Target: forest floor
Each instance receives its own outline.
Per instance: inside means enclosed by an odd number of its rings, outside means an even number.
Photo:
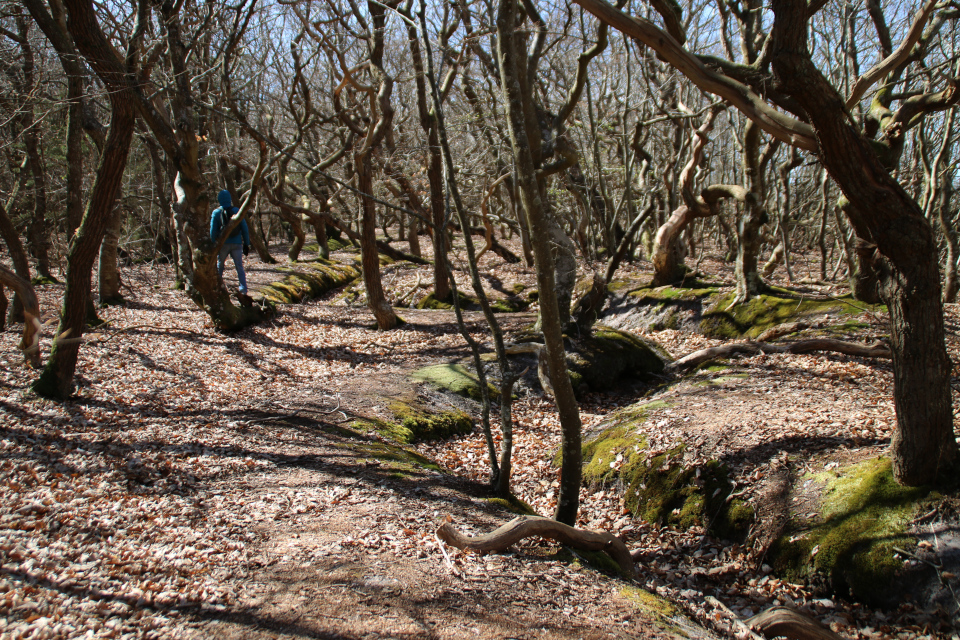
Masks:
[[[426,365],[458,360],[468,353],[451,312],[398,309],[407,324],[392,332],[376,332],[367,308],[348,304],[337,292],[301,305],[284,306],[274,321],[230,335],[219,334],[182,292],[171,291],[168,266],[125,268],[126,305],[100,310],[106,325],[89,335],[81,350],[77,397],[61,404],[39,399],[28,390],[36,374],[22,364],[14,328],[0,334],[0,639],[99,637],[134,638],[532,638],[723,637],[737,633],[727,614],[704,599],[713,595],[743,619],[775,604],[795,605],[847,638],[956,637],[955,622],[906,601],[894,612],[824,597],[774,577],[758,549],[710,539],[702,530],[661,528],[629,517],[614,487],[583,487],[580,526],[614,532],[644,554],[635,583],[596,571],[570,552],[542,540],[528,539],[506,553],[482,556],[444,547],[434,532],[447,519],[466,532],[485,533],[514,517],[493,500],[486,486],[485,448],[479,434],[418,447],[419,453],[440,464],[434,469],[411,451],[345,428],[354,418],[389,418],[390,399],[410,392],[409,373]],[[683,399],[648,419],[656,447],[679,441],[695,443],[691,455],[720,456],[734,464],[734,479],[760,507],[776,504],[772,482],[790,458],[814,469],[842,457],[865,460],[886,448],[894,421],[889,363],[835,355],[768,355],[742,359],[710,385],[663,388],[641,387],[587,395],[580,402],[585,431],[643,395]],[[553,513],[558,474],[552,462],[560,440],[552,401],[530,393],[516,400],[515,493],[544,516]],[[428,267],[386,266],[385,285],[399,296],[430,277]],[[508,291],[517,282],[534,287],[532,271],[490,257],[486,273]],[[651,332],[675,357],[714,343],[692,333]],[[44,319],[54,321],[62,288],[54,285],[39,288]],[[253,259],[248,263],[252,289],[276,278],[276,270]],[[884,334],[883,319],[866,313],[865,342]],[[500,315],[508,333],[528,325],[530,314]],[[483,344],[489,341],[479,314],[467,313],[470,330]],[[948,344],[954,362],[960,361],[960,342],[951,331]],[[948,325],[960,327],[957,307],[948,306]]]

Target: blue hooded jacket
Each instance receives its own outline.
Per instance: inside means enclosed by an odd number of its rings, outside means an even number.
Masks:
[[[218,201],[221,206],[212,212],[210,226],[210,240],[216,243],[223,229],[228,223],[230,218],[237,214],[240,209],[232,206],[232,199],[229,190],[222,190],[218,195]],[[250,245],[249,231],[246,220],[242,220],[238,226],[234,229],[232,234],[226,240],[225,244],[237,244]]]

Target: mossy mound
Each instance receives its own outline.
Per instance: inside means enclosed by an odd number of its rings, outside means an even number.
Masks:
[[[632,330],[655,330],[672,329],[697,330],[704,310],[712,305],[720,295],[719,287],[697,281],[690,281],[688,286],[637,287],[637,281],[613,281],[608,287],[612,299],[604,311],[601,319],[605,324]]]
[[[330,252],[348,250],[356,247],[338,238],[330,237],[327,242],[327,247]],[[304,243],[303,251],[309,253],[319,253],[320,249],[318,241]]]
[[[279,270],[289,272],[283,280],[269,284],[258,291],[262,299],[273,304],[287,304],[298,303],[344,285],[358,278],[361,274],[360,270],[354,266],[321,259],[299,262],[296,269],[283,267]]]
[[[930,489],[899,486],[893,478],[891,461],[886,458],[876,458],[844,469],[809,478],[823,485],[819,521],[811,527],[809,522],[794,521],[772,547],[769,556],[772,565],[778,574],[793,582],[806,581],[841,596],[854,598],[872,604],[889,606],[901,601],[901,592],[890,587],[899,583],[904,564],[894,556],[896,548],[912,548],[915,540],[908,532],[910,522],[931,493]]]
[[[445,439],[457,435],[469,433],[474,429],[474,420],[466,413],[457,409],[450,409],[437,412],[428,411],[421,407],[395,401],[390,407],[397,422],[396,439],[401,442],[406,443]]]
[[[646,421],[649,412],[666,406],[662,401],[632,406],[615,414],[604,423],[605,427],[595,436],[588,439],[583,448],[584,481],[605,484],[623,483],[625,505],[634,515],[652,523],[687,528],[698,525],[703,526],[719,537],[730,539],[743,539],[754,518],[754,509],[743,501],[727,499],[733,491],[726,466],[713,459],[699,466],[690,466],[684,462],[684,444],[662,452],[649,452],[647,440],[639,425]]]
[[[591,334],[575,341],[572,349],[568,351],[567,358],[568,370],[575,389],[578,393],[587,388],[597,391],[602,391],[615,387],[621,379],[626,377],[641,378],[662,373],[666,364],[672,361],[668,353],[658,344],[628,332],[598,325]]]
[[[791,321],[806,317],[828,314],[852,314],[861,313],[863,304],[858,302],[856,307],[845,303],[844,300],[853,301],[850,295],[835,299],[814,299],[783,289],[773,288],[770,293],[755,297],[743,304],[732,305],[736,292],[731,292],[718,298],[714,304],[704,313],[700,322],[700,331],[706,336],[729,339],[741,337],[756,338],[767,329]]]
[[[481,400],[482,396],[480,384],[478,378],[463,365],[455,364],[440,364],[423,368],[410,375],[413,380],[429,384],[439,389],[449,391],[458,395],[476,400]],[[499,395],[497,389],[492,385],[488,383],[489,393],[491,400]]]
[[[36,276],[30,279],[33,286],[39,286],[59,284],[61,283],[55,278],[51,276]]]
[[[500,507],[518,515],[540,516],[531,505],[511,494],[507,498],[497,497],[485,499],[487,503]]]
[[[495,313],[514,313],[526,310],[531,305],[529,301],[515,297],[509,298],[496,298],[488,300],[491,308]],[[420,300],[415,305],[416,309],[453,310],[453,303],[439,300],[431,293]],[[472,310],[480,310],[481,308],[477,298],[459,292],[459,302],[461,309]]]

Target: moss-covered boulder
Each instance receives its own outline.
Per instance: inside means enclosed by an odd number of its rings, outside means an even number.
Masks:
[[[807,477],[805,481],[821,485],[819,515],[811,522],[798,513],[771,549],[768,559],[778,574],[793,582],[807,582],[827,592],[881,606],[902,603],[902,591],[910,581],[904,579],[904,558],[898,558],[896,549],[910,549],[915,547],[915,537],[910,534],[910,522],[931,497],[931,489],[899,486],[894,479],[890,459],[880,457],[845,468]]]
[[[412,444],[419,442],[444,439],[471,432],[474,428],[474,421],[468,414],[451,406],[437,407],[429,407],[416,401],[406,402],[397,400],[391,403],[389,408],[394,420],[367,418],[355,420],[349,425],[356,431],[366,434],[375,434],[381,438],[403,445]]]
[[[601,391],[613,388],[624,378],[641,378],[662,373],[666,364],[672,361],[668,353],[657,343],[628,332],[604,326],[595,326],[593,332],[574,341],[567,354],[568,369],[575,389],[578,393],[588,389]]]
[[[705,308],[709,308],[720,295],[720,287],[697,281],[690,281],[686,286],[672,285],[656,287],[640,286],[634,280],[616,280],[608,286],[610,299],[601,316],[601,322],[618,328],[639,331],[671,329],[697,331]]]
[[[529,301],[517,296],[511,296],[504,298],[490,298],[489,303],[494,313],[514,313],[526,310],[531,305]],[[417,309],[448,310],[453,309],[452,301],[448,302],[437,299],[432,292],[418,301],[415,306]],[[477,298],[459,292],[459,304],[462,309],[471,310],[480,310],[481,308]]]
[[[462,365],[458,364],[440,364],[426,367],[416,371],[410,376],[413,380],[429,384],[433,387],[476,400],[482,400],[482,395],[479,380],[475,374]],[[488,383],[490,399],[498,397],[498,390],[492,385]]]
[[[651,411],[667,407],[664,403],[656,401],[632,406],[613,415],[604,422],[600,430],[589,436],[583,448],[584,481],[597,484],[621,484],[624,488],[625,505],[634,515],[652,523],[682,527],[703,526],[719,537],[730,539],[743,539],[755,517],[753,508],[740,500],[729,499],[733,491],[726,466],[713,459],[702,464],[692,465],[684,461],[684,444],[665,451],[650,451],[643,426]]]
[[[458,435],[469,433],[475,428],[474,420],[466,413],[458,409],[452,408],[439,411],[431,411],[419,406],[395,401],[390,407],[397,425],[396,434],[396,439],[401,442],[408,443],[445,439]]]
[[[358,278],[362,274],[356,266],[320,259],[297,263],[297,268],[281,267],[280,271],[288,273],[284,278],[259,289],[258,293],[262,301],[274,304],[287,304],[298,303],[344,285]]]
[[[754,297],[745,303],[734,305],[735,292],[731,292],[718,298],[712,306],[704,312],[700,321],[700,331],[706,336],[731,339],[741,337],[756,338],[766,330],[789,321],[829,314],[855,315],[863,311],[864,303],[849,304],[854,301],[850,295],[835,299],[813,298],[783,289],[772,288],[770,293]]]

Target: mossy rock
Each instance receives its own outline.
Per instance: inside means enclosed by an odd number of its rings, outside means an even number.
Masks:
[[[700,324],[700,330],[705,336],[729,339],[744,337],[756,338],[767,329],[784,323],[806,317],[828,314],[854,314],[863,312],[863,303],[847,304],[843,301],[854,302],[850,295],[835,299],[823,300],[806,297],[784,289],[772,288],[770,293],[757,296],[743,304],[733,305],[736,293],[732,292],[720,297],[703,315]],[[883,307],[871,307],[871,310],[881,310]]]
[[[688,286],[637,287],[636,280],[613,281],[607,288],[612,297],[610,303],[605,309],[602,320],[607,323],[634,329],[647,330],[680,329],[697,330],[705,307],[709,308],[720,294],[720,288],[698,281],[691,281]]]
[[[628,332],[597,325],[591,334],[575,340],[573,349],[567,352],[568,370],[575,389],[578,393],[586,388],[601,391],[613,388],[624,378],[643,378],[662,373],[667,363],[672,361],[668,353],[657,343]]]
[[[36,276],[31,279],[31,284],[34,286],[39,286],[59,284],[59,281],[51,276]]]
[[[479,401],[482,397],[481,389],[478,377],[461,364],[440,364],[426,367],[414,372],[411,376],[414,380],[432,385],[437,388]],[[498,398],[499,392],[493,385],[488,383],[490,399]]]
[[[901,601],[901,592],[890,587],[901,583],[903,561],[894,557],[895,548],[912,548],[916,541],[909,533],[909,522],[924,506],[924,501],[932,496],[930,488],[899,486],[893,477],[891,460],[879,456],[839,471],[808,478],[823,485],[819,519],[814,526],[800,521],[792,522],[772,547],[769,556],[770,562],[778,574],[793,582],[807,581],[836,594],[881,606],[892,606]]]
[[[396,421],[395,438],[400,442],[407,444],[418,442],[445,439],[458,435],[469,433],[475,428],[474,420],[466,413],[457,409],[450,409],[437,412],[429,411],[423,408],[400,402],[389,405]]]
[[[638,609],[658,619],[671,618],[679,613],[677,608],[668,600],[645,590],[632,586],[626,586],[621,590],[620,595],[636,605]]]
[[[347,242],[337,238],[329,237],[327,241],[327,247],[330,252],[348,250],[355,247]],[[320,250],[319,243],[315,241],[304,243],[302,250],[308,253],[319,253]]]
[[[415,304],[416,309],[439,310],[452,310],[454,307],[452,300],[449,302],[437,299],[433,293],[430,293]],[[466,295],[461,292],[458,292],[460,308],[465,309],[477,304],[476,299]]]
[[[533,507],[521,499],[513,495],[506,498],[499,497],[489,498],[485,501],[490,504],[504,509],[518,515],[540,516]]]
[[[488,301],[494,313],[514,313],[526,310],[530,304],[527,300],[516,298],[495,298]],[[414,306],[418,309],[449,310],[454,309],[452,301],[448,302],[438,300],[432,292],[423,298]],[[459,292],[460,309],[477,310],[481,308],[477,298]]]
[[[278,270],[288,272],[283,280],[271,283],[258,291],[262,299],[272,304],[287,304],[298,303],[349,283],[361,276],[360,270],[355,266],[319,259],[297,263],[297,269],[283,267]]]
[[[715,460],[710,460],[699,466],[689,466],[684,463],[684,444],[667,451],[655,453],[649,451],[646,436],[639,427],[646,421],[651,411],[669,406],[661,401],[631,406],[618,412],[606,420],[597,434],[589,437],[583,448],[583,477],[586,482],[601,484],[623,483],[625,505],[634,515],[652,523],[680,527],[703,526],[716,535],[728,539],[743,539],[754,519],[754,510],[750,505],[735,499],[728,502],[727,498],[733,491],[726,466]]]

